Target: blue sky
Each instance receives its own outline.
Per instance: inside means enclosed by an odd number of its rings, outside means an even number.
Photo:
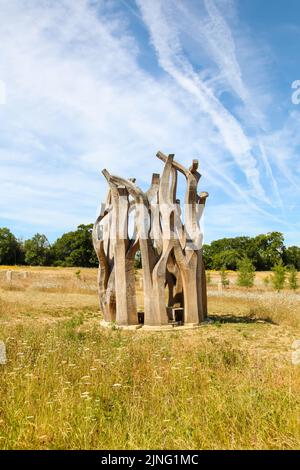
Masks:
[[[80,224],[94,221],[106,192],[106,183],[100,172],[103,168],[123,176],[135,176],[139,185],[145,189],[150,182],[151,173],[161,171],[161,163],[155,156],[157,150],[176,154],[176,158],[188,166],[193,158],[199,159],[202,176],[199,189],[209,193],[203,227],[205,242],[224,237],[282,231],[288,245],[300,243],[299,235],[300,177],[300,106],[292,103],[292,83],[300,78],[300,2],[296,0],[134,0],[0,0],[0,41],[1,45],[0,72],[2,103],[0,109],[0,226],[7,226],[19,237],[27,238],[38,232],[46,234],[51,241]]]

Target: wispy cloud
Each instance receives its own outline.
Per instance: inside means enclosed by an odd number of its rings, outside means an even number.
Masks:
[[[152,171],[158,171],[160,163],[153,157],[158,149],[177,154],[179,159],[188,164],[192,158],[199,158],[202,175],[201,186],[213,193],[209,205],[223,203],[224,218],[220,218],[220,237],[226,216],[226,208],[243,206],[243,213],[250,214],[249,220],[269,220],[270,224],[286,226],[275,206],[282,205],[278,182],[284,186],[283,179],[296,186],[299,180],[299,173],[286,169],[287,158],[296,159],[297,145],[296,128],[288,121],[280,129],[270,130],[267,116],[249,76],[245,73],[245,48],[241,49],[242,26],[237,40],[238,17],[232,27],[231,18],[224,14],[224,1],[204,0],[200,2],[183,2],[172,0],[105,1],[67,0],[52,2],[45,0],[0,0],[0,12],[3,19],[0,35],[2,50],[0,57],[0,78],[6,85],[6,104],[0,107],[0,217],[33,230],[59,233],[72,225],[95,218],[97,206],[107,189],[99,172],[105,166],[115,173],[138,177],[139,183],[146,188]],[[131,23],[138,20],[139,27],[150,34],[152,47]],[[155,69],[143,65],[145,53],[152,58]],[[209,235],[209,217],[206,217],[206,234]],[[233,0],[229,10],[236,15]],[[257,68],[253,68],[253,75],[259,75]],[[286,144],[289,149],[289,157],[285,154]]]
[[[26,3],[13,0],[0,6],[6,18],[6,25],[0,36],[5,53],[0,58],[1,75],[8,85],[8,103],[1,111],[1,194],[0,205],[3,216],[10,206],[10,215],[27,223],[27,213],[19,208],[15,201],[9,201],[6,184],[10,184],[10,193],[21,199],[23,204],[29,203],[33,214],[36,206],[43,206],[46,214],[52,211],[56,196],[60,191],[62,204],[57,214],[71,204],[80,207],[83,214],[82,199],[89,200],[89,216],[94,219],[94,208],[106,190],[105,184],[100,177],[100,170],[107,165],[113,171],[133,175],[137,172],[142,180],[149,179],[148,173],[158,167],[154,155],[159,147],[171,151],[175,148],[180,153],[184,147],[179,135],[185,135],[193,142],[197,130],[192,130],[192,119],[186,112],[182,112],[181,97],[174,99],[175,91],[174,86],[166,81],[158,82],[137,65],[138,45],[116,15],[105,10],[104,5],[99,4],[97,10],[92,8],[84,1],[63,1],[59,3],[31,2],[25,13]],[[43,184],[43,192],[38,194],[35,202],[21,196],[29,184],[33,190]],[[145,165],[140,166],[140,160],[149,157]],[[185,150],[184,157],[189,153]]]
[[[265,193],[260,181],[260,176],[256,160],[251,148],[251,142],[247,137],[241,125],[236,119],[217,98],[210,87],[201,79],[183,52],[179,37],[176,19],[170,15],[170,11],[174,12],[174,2],[166,0],[162,2],[158,0],[154,1],[146,0],[138,0],[137,2],[141,10],[144,20],[150,31],[152,41],[157,53],[160,65],[174,78],[178,85],[195,97],[195,104],[200,107],[200,111],[206,113],[211,119],[213,125],[218,129],[229,152],[234,158],[236,163],[244,173],[250,186],[258,197],[266,199]],[[209,45],[215,59],[221,69],[226,68],[226,73],[231,83],[243,100],[247,100],[247,91],[241,79],[241,73],[235,59],[234,46],[229,30],[219,14],[212,1],[206,0],[205,5],[208,10],[210,19],[210,25],[205,27],[210,33],[205,33],[209,40]],[[224,42],[221,50],[221,38],[224,34]],[[210,38],[215,34],[217,41]]]
[[[300,192],[299,178],[300,180],[300,164],[299,160],[300,138],[299,130],[300,122],[300,113],[297,111],[293,111],[289,115],[282,127],[264,136],[263,142],[275,162],[280,172],[281,178],[284,177],[292,186],[294,191]]]

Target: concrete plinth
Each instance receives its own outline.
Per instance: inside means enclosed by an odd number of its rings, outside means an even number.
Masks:
[[[113,322],[108,322],[104,320],[101,320],[100,322],[100,326],[104,328],[110,329],[129,330],[136,330],[141,328],[142,326],[141,324],[131,325],[119,325]]]

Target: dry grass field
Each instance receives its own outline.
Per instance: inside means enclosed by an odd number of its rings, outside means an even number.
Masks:
[[[40,268],[15,268],[9,281],[4,266],[0,271],[0,339],[6,344],[8,362],[0,367],[0,449],[218,449],[292,449],[300,447],[300,365],[292,364],[291,357],[293,340],[300,339],[300,294],[286,290],[279,294],[265,288],[262,280],[266,273],[257,275],[257,285],[250,290],[235,287],[232,273],[230,288],[219,293],[216,283],[219,277],[212,272],[212,283],[209,287],[209,311],[212,322],[195,330],[159,332],[104,330],[99,327],[101,316],[98,307],[96,287],[96,269]]]

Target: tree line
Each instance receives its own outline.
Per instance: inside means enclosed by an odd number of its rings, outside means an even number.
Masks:
[[[44,234],[37,233],[31,238],[27,240],[18,240],[8,228],[0,228],[0,265],[15,265],[50,266],[81,267],[94,267],[98,266],[98,260],[93,248],[91,232],[93,225],[91,224],[85,225],[83,224],[78,226],[76,230],[65,233],[52,244],[50,244],[47,238]]]
[[[20,240],[7,228],[0,228],[0,265],[30,265],[49,266],[94,267],[99,264],[93,248],[91,232],[92,224],[85,225],[81,223],[76,230],[65,233],[51,245],[46,236],[38,233],[28,240]],[[203,246],[203,253],[206,269],[222,270],[237,270],[245,258],[250,261],[256,271],[269,271],[280,262],[283,266],[292,267],[300,271],[300,247],[296,246],[285,247],[283,234],[279,232],[272,232],[252,237],[245,236],[219,239]],[[136,255],[136,267],[140,267],[139,253]]]
[[[284,243],[284,237],[282,233],[278,232],[271,232],[266,234],[261,234],[254,237],[245,236],[230,238],[223,238],[212,242],[203,246],[203,254],[206,268],[209,269],[219,270],[223,268],[229,270],[237,270],[241,261],[245,258],[249,259],[256,271],[270,271],[276,264],[281,263],[285,266],[293,266],[296,270],[300,271],[300,247],[296,246],[286,247]]]

